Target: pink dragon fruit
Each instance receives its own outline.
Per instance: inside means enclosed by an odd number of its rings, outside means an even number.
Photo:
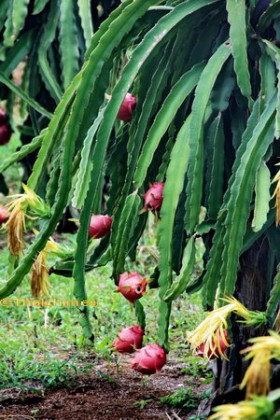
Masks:
[[[157,344],[149,344],[144,347],[136,351],[135,355],[130,361],[131,368],[143,374],[150,375],[160,371],[166,362],[166,353],[164,349]]]
[[[163,189],[165,184],[162,182],[156,182],[151,185],[151,186],[146,192],[143,196],[144,200],[144,209],[146,210],[159,211],[161,207],[163,199]]]
[[[136,97],[133,95],[129,93],[127,93],[119,110],[117,115],[117,119],[119,120],[126,121],[126,122],[131,120],[133,111],[136,106]]]
[[[0,225],[4,223],[8,220],[10,214],[8,209],[5,207],[1,205],[0,206]]]
[[[95,239],[97,239],[101,238],[105,236],[109,233],[111,229],[112,221],[111,217],[107,215],[92,215],[90,222],[89,230],[88,232],[89,236]]]
[[[116,292],[120,292],[129,302],[134,303],[134,301],[140,299],[145,293],[148,282],[137,272],[125,272],[120,275],[119,279],[119,283]]]
[[[135,351],[135,349],[138,349],[142,347],[142,343],[143,339],[144,331],[141,327],[136,325],[132,325],[132,326],[126,328],[122,330],[118,333],[118,337],[113,341],[112,347],[117,351],[123,353],[131,353]]]

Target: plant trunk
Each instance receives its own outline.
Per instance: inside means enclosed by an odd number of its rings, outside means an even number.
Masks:
[[[243,360],[240,351],[248,346],[248,339],[267,334],[267,326],[263,326],[259,328],[247,327],[237,322],[236,317],[232,315],[231,322],[232,333],[234,341],[228,351],[227,355],[229,360],[219,360],[211,361],[214,375],[213,392],[209,400],[203,401],[199,408],[198,414],[206,416],[210,414],[212,407],[222,404],[235,403],[245,398],[245,391],[238,389],[249,363]],[[240,267],[236,287],[235,297],[249,309],[259,311],[265,311],[270,291],[270,286],[267,281],[267,263],[270,250],[268,240],[264,237],[260,237],[249,250],[244,253],[240,259]],[[272,388],[274,382],[279,384],[279,370],[274,369],[277,380],[273,378]]]

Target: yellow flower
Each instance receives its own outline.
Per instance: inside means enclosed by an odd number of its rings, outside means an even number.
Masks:
[[[233,297],[230,297],[222,299],[226,302],[230,303],[235,305],[233,312],[234,313],[240,317],[245,321],[240,321],[238,322],[243,322],[248,326],[259,326],[265,324],[267,320],[266,317],[266,313],[257,311],[249,310],[242,304],[236,299]]]
[[[239,385],[242,390],[246,385],[246,399],[251,399],[255,395],[267,395],[270,389],[270,379],[271,367],[270,363],[271,355],[270,351],[265,349],[261,352],[256,353],[244,376],[242,383]]]
[[[280,358],[280,336],[274,332],[270,330],[270,336],[257,337],[249,340],[253,345],[245,349],[240,353],[248,353],[245,359],[247,360],[252,359],[252,361],[244,376],[243,380],[240,386],[241,389],[246,386],[246,399],[250,399],[254,395],[266,395],[270,389],[270,378],[271,368],[270,361],[274,358]]]
[[[247,325],[260,325],[266,322],[266,317],[265,313],[249,310],[234,297],[224,299],[228,304],[210,312],[204,321],[192,332],[188,335],[187,339],[190,343],[193,350],[198,349],[203,343],[203,353],[204,357],[211,358],[214,354],[217,358],[219,356],[226,359],[225,352],[225,347],[229,347],[230,345],[225,335],[225,331],[228,327],[227,318],[230,314],[234,313],[243,319]]]
[[[229,304],[222,307],[211,311],[208,315],[195,330],[188,335],[187,340],[191,344],[191,348],[194,350],[198,348],[202,343],[204,346],[203,353],[205,357],[210,358],[213,354],[219,356],[226,359],[226,357],[222,348],[220,342],[226,347],[230,346],[227,339],[225,335],[225,331],[228,327],[227,318],[230,313],[234,310],[235,304]]]
[[[249,342],[254,344],[241,352],[243,353],[249,353],[246,357],[246,359],[249,359],[255,356],[258,352],[262,352],[264,350],[269,350],[271,353],[272,357],[279,358],[280,356],[280,338],[279,334],[278,334],[273,331],[269,331],[270,336],[262,336],[250,339]]]
[[[216,413],[214,414],[207,419],[210,420],[258,420],[261,418],[272,418],[275,411],[275,407],[274,402],[275,398],[271,395],[267,397],[254,397],[252,401],[242,401],[237,404],[233,404],[223,405],[216,407],[212,410]]]
[[[214,408],[215,414],[211,415],[207,420],[231,420],[258,419],[258,409],[247,402],[242,402],[237,404],[232,404],[222,405]]]
[[[276,203],[275,208],[276,206],[276,226],[280,224],[280,170],[279,170],[273,180],[272,183],[277,182],[274,193],[272,197],[273,199],[275,196]],[[280,164],[280,163],[276,165],[279,166]]]

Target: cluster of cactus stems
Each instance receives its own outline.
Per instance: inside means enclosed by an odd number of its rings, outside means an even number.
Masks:
[[[232,340],[226,317],[230,312],[252,326],[264,324],[278,332],[280,289],[279,262],[279,170],[280,105],[279,84],[280,43],[279,2],[271,2],[261,9],[255,0],[166,0],[124,0],[104,21],[94,34],[84,9],[79,1],[80,20],[75,18],[75,8],[67,8],[68,2],[38,2],[33,13],[41,16],[47,23],[38,40],[40,47],[38,69],[44,84],[44,94],[53,101],[49,110],[44,109],[31,93],[41,96],[30,75],[28,94],[8,78],[13,68],[31,49],[32,36],[22,29],[28,12],[27,2],[21,2],[20,6],[5,23],[3,48],[0,53],[6,64],[0,62],[0,82],[30,106],[34,138],[0,165],[0,172],[38,149],[37,157],[27,184],[28,192],[25,201],[18,196],[10,208],[11,215],[5,225],[9,228],[9,247],[17,260],[12,274],[0,291],[0,299],[14,292],[39,255],[44,268],[43,251],[67,208],[71,204],[80,214],[76,248],[72,256],[57,263],[52,271],[74,278],[74,296],[81,301],[86,299],[86,271],[112,260],[115,283],[126,271],[126,257],[137,258],[137,244],[145,229],[148,209],[156,214],[159,260],[152,277],[159,290],[158,345],[168,353],[168,333],[172,302],[186,291],[190,293],[201,289],[205,308],[212,311],[208,316],[216,322],[216,314],[223,314],[220,325],[203,323],[189,338],[192,346],[208,357],[215,355],[224,356]],[[230,301],[225,305],[224,299],[234,295],[240,268],[240,259],[261,237],[268,245],[268,266],[265,281],[270,294],[265,312],[250,311],[236,301]],[[90,247],[89,231],[92,215],[106,215],[110,218],[110,234],[105,235],[95,248]],[[40,232],[24,252],[20,231],[10,231],[11,225],[24,227],[26,212],[28,218],[41,217]],[[277,336],[272,333],[270,345],[260,357],[254,345],[248,357],[263,363],[263,372],[267,372],[272,358],[278,358]],[[205,245],[204,270],[196,276],[197,241],[202,239]],[[93,339],[88,311],[85,307],[80,309],[84,336]],[[141,301],[133,299],[138,325],[145,329],[145,314]],[[259,380],[265,384],[258,389],[250,388],[250,371],[244,379],[249,394],[268,391],[267,377]],[[60,45],[62,75],[60,79],[52,58],[55,54],[54,41]],[[262,400],[254,400],[248,409],[261,406]],[[163,187],[163,200],[157,194]]]

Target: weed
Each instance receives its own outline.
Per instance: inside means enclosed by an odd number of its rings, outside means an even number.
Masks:
[[[212,382],[213,378],[212,376],[212,372],[208,369],[208,361],[205,360],[197,357],[193,357],[189,356],[187,361],[188,365],[188,366],[182,369],[181,369],[180,373],[189,375],[190,378],[187,378],[185,381],[187,382],[203,378],[200,382],[202,384],[206,384]]]
[[[53,389],[58,387],[71,385],[80,372],[86,373],[87,371],[86,367],[78,369],[76,360],[61,360],[58,358],[50,355],[44,357],[44,360],[37,361],[34,355],[27,352],[19,353],[11,353],[7,356],[1,350],[0,357],[0,371],[1,371],[0,386],[1,390],[6,387],[17,387],[23,389],[34,389],[38,388]]]
[[[141,409],[144,409],[149,403],[153,401],[153,399],[144,399],[139,401],[138,401],[134,403],[134,405]]]
[[[200,400],[200,396],[196,394],[193,393],[193,389],[189,387],[181,389],[180,389],[166,396],[160,398],[160,403],[171,405],[169,406],[184,408],[193,409],[198,407]]]

